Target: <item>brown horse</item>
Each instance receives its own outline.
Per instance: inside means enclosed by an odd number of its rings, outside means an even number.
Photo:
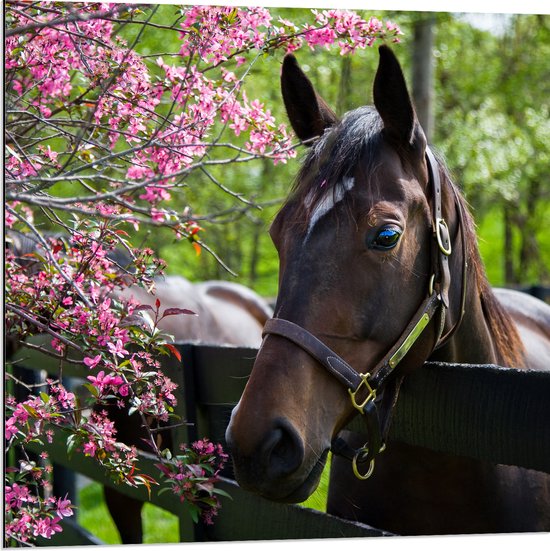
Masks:
[[[387,427],[403,377],[429,360],[483,364],[542,370],[550,369],[550,308],[541,301],[510,291],[493,292],[488,284],[476,244],[474,225],[465,203],[441,162],[434,157],[418,122],[399,63],[390,49],[383,45],[374,84],[374,107],[361,107],[339,120],[318,94],[291,54],[285,57],[281,76],[283,97],[290,121],[298,137],[312,145],[292,191],[276,218],[270,232],[280,257],[279,291],[274,318],[265,325],[265,337],[241,400],[234,410],[226,435],[238,482],[246,489],[279,502],[301,502],[316,489],[330,447],[352,459],[333,458],[328,511],[403,535],[509,532],[550,530],[550,474],[447,455],[393,441]],[[364,415],[370,443],[359,450],[349,446],[363,443],[336,437],[359,410]],[[365,472],[385,445],[370,478]]]
[[[261,344],[263,324],[272,316],[272,310],[264,299],[243,285],[232,282],[211,280],[197,283],[193,283],[182,277],[173,275],[155,280],[155,294],[148,293],[143,287],[133,286],[125,289],[122,294],[125,298],[133,297],[139,304],[154,305],[156,299],[160,299],[161,311],[167,308],[185,308],[194,312],[197,316],[168,316],[159,323],[159,328],[175,337],[176,341],[199,342],[206,344],[232,345],[246,347],[257,347]]]

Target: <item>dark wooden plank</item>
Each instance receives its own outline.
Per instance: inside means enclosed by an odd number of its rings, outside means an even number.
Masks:
[[[550,372],[539,372],[504,368],[497,366],[429,363],[406,382],[399,403],[396,419],[395,436],[432,449],[534,469],[550,473]]]
[[[403,385],[390,431],[390,438],[444,452],[504,464],[516,465],[550,473],[550,372],[540,372],[503,368],[498,366],[436,363],[428,363],[416,372],[408,376]],[[358,415],[348,427],[355,432],[361,433],[364,427]]]
[[[314,510],[295,505],[281,504],[268,501],[243,490],[233,481],[225,479],[219,486],[232,496],[232,500],[224,499],[222,508],[213,525],[206,528],[206,535],[210,541],[237,541],[254,540],[293,539],[392,536],[388,533],[363,524],[346,520]]]
[[[203,405],[233,405],[237,403],[243,391],[251,371],[258,349],[237,347],[221,347],[202,345],[196,345],[194,353],[194,369],[196,400]]]

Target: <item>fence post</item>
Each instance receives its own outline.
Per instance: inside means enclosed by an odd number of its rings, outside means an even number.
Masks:
[[[194,344],[176,344],[181,357],[181,362],[173,355],[163,362],[163,372],[184,391],[175,408],[175,412],[179,419],[177,420],[178,426],[172,429],[173,443],[173,453],[178,454],[180,443],[190,443],[198,439],[197,428],[197,411],[194,397],[195,389],[193,370]],[[179,542],[187,542],[204,541],[201,526],[194,523],[186,507],[182,504],[181,511],[178,515],[179,525]]]

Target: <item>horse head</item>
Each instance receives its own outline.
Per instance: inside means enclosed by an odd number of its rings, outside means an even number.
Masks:
[[[317,92],[292,55],[285,56],[281,78],[283,98],[289,119],[298,137],[311,146],[293,189],[269,230],[280,259],[279,289],[274,319],[266,325],[265,336],[243,396],[233,412],[227,435],[238,482],[245,488],[277,501],[298,502],[308,497],[318,483],[329,450],[339,432],[359,410],[376,406],[381,427],[385,427],[402,376],[423,363],[433,350],[446,327],[455,322],[439,314],[448,307],[448,258],[450,251],[450,229],[456,233],[457,213],[452,193],[442,199],[438,165],[428,149],[426,138],[415,113],[400,65],[389,47],[382,46],[373,89],[374,105],[349,112],[340,121]],[[380,443],[370,443],[369,460],[378,450]],[[440,187],[431,185],[434,177]]]

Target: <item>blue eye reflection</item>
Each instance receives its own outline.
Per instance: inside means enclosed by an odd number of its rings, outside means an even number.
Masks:
[[[397,244],[401,235],[401,231],[395,227],[389,227],[385,226],[380,230],[371,244],[371,248],[382,250],[389,250],[394,248]]]

